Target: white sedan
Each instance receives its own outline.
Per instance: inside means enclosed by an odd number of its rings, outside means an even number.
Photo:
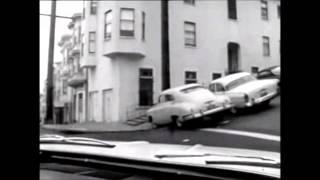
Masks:
[[[268,105],[272,99],[278,95],[278,85],[279,79],[272,79],[260,80],[256,79],[253,75],[247,72],[241,72],[222,77],[211,82],[209,86],[210,91],[211,91],[215,94],[220,94],[227,95],[235,106],[235,108],[241,108],[254,106],[254,105],[263,103]]]
[[[148,110],[147,114],[149,121],[157,125],[173,123],[178,127],[181,127],[184,122],[190,120],[197,118],[203,117],[209,115],[232,108],[231,100],[227,96],[221,95],[222,96],[215,95],[203,86],[199,84],[189,84],[169,89],[162,92],[159,97],[159,102]]]

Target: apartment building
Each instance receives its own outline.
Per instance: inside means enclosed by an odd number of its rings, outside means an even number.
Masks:
[[[162,89],[161,22],[161,1],[84,1],[85,7],[82,15],[82,19],[76,18],[73,22],[75,30],[72,38],[78,35],[79,41],[72,52],[77,52],[80,47],[80,53],[74,53],[70,61],[79,64],[77,80],[68,82],[72,92],[72,107],[73,117],[77,122],[90,121],[106,122],[115,121],[123,121],[143,115],[146,109],[158,101],[158,96]],[[171,87],[194,82],[205,84],[216,78],[239,71],[250,71],[255,72],[260,68],[280,64],[280,0],[231,0],[209,1],[186,0],[182,1],[169,1],[168,7],[169,15],[169,53],[170,81]]]

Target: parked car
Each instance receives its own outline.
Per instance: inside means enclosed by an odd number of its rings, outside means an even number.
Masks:
[[[197,118],[203,117],[209,115],[222,111],[229,109],[233,106],[230,99],[226,96],[222,95],[219,96],[212,93],[206,88],[199,84],[189,84],[169,89],[164,91],[160,94],[158,103],[156,104],[147,111],[147,115],[149,119],[149,121],[157,125],[172,123],[174,123],[177,127],[181,127],[184,122],[190,120]]]
[[[279,80],[279,84],[278,85],[280,86],[281,73],[280,66],[274,66],[270,67],[263,69],[258,72],[256,76],[258,80],[259,79],[277,79]]]
[[[233,112],[235,112],[236,108],[241,108],[250,107],[259,104],[263,103],[268,105],[272,99],[277,96],[278,92],[278,85],[279,79],[273,79],[259,80],[251,74],[247,72],[240,72],[242,73],[237,73],[225,76],[218,79],[214,80],[210,83],[209,88],[214,94],[218,94],[227,95],[231,100],[234,105]]]

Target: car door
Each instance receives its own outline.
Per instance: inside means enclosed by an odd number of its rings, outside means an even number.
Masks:
[[[170,120],[169,121],[170,114],[169,116],[171,105],[172,107],[172,103],[171,96],[168,94],[163,94],[159,96],[159,103],[154,107],[153,118],[154,122],[158,124],[164,124],[169,122]]]
[[[210,90],[214,92],[214,94],[219,95],[223,95],[228,96],[233,104],[236,105],[244,104],[245,102],[244,95],[241,93],[235,93],[226,91],[224,86],[220,83],[214,83],[210,85]]]

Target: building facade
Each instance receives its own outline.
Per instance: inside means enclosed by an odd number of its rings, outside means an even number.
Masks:
[[[157,98],[162,89],[161,21],[161,1],[84,1],[85,6],[81,21],[76,21],[81,28],[78,32],[80,41],[78,46],[81,50],[79,56],[72,57],[73,61],[79,62],[80,68],[85,75],[78,85],[71,85],[73,94],[71,100],[74,104],[75,120],[79,122],[88,121],[108,122],[113,121],[124,121],[143,115],[146,109],[157,102]],[[250,1],[234,0],[208,1],[184,0],[186,1],[169,1],[168,5],[169,31],[170,83],[172,87],[195,82],[206,85],[213,79],[240,71],[256,72],[260,68],[280,64],[280,0],[254,0]],[[79,113],[82,106],[83,113]]]

